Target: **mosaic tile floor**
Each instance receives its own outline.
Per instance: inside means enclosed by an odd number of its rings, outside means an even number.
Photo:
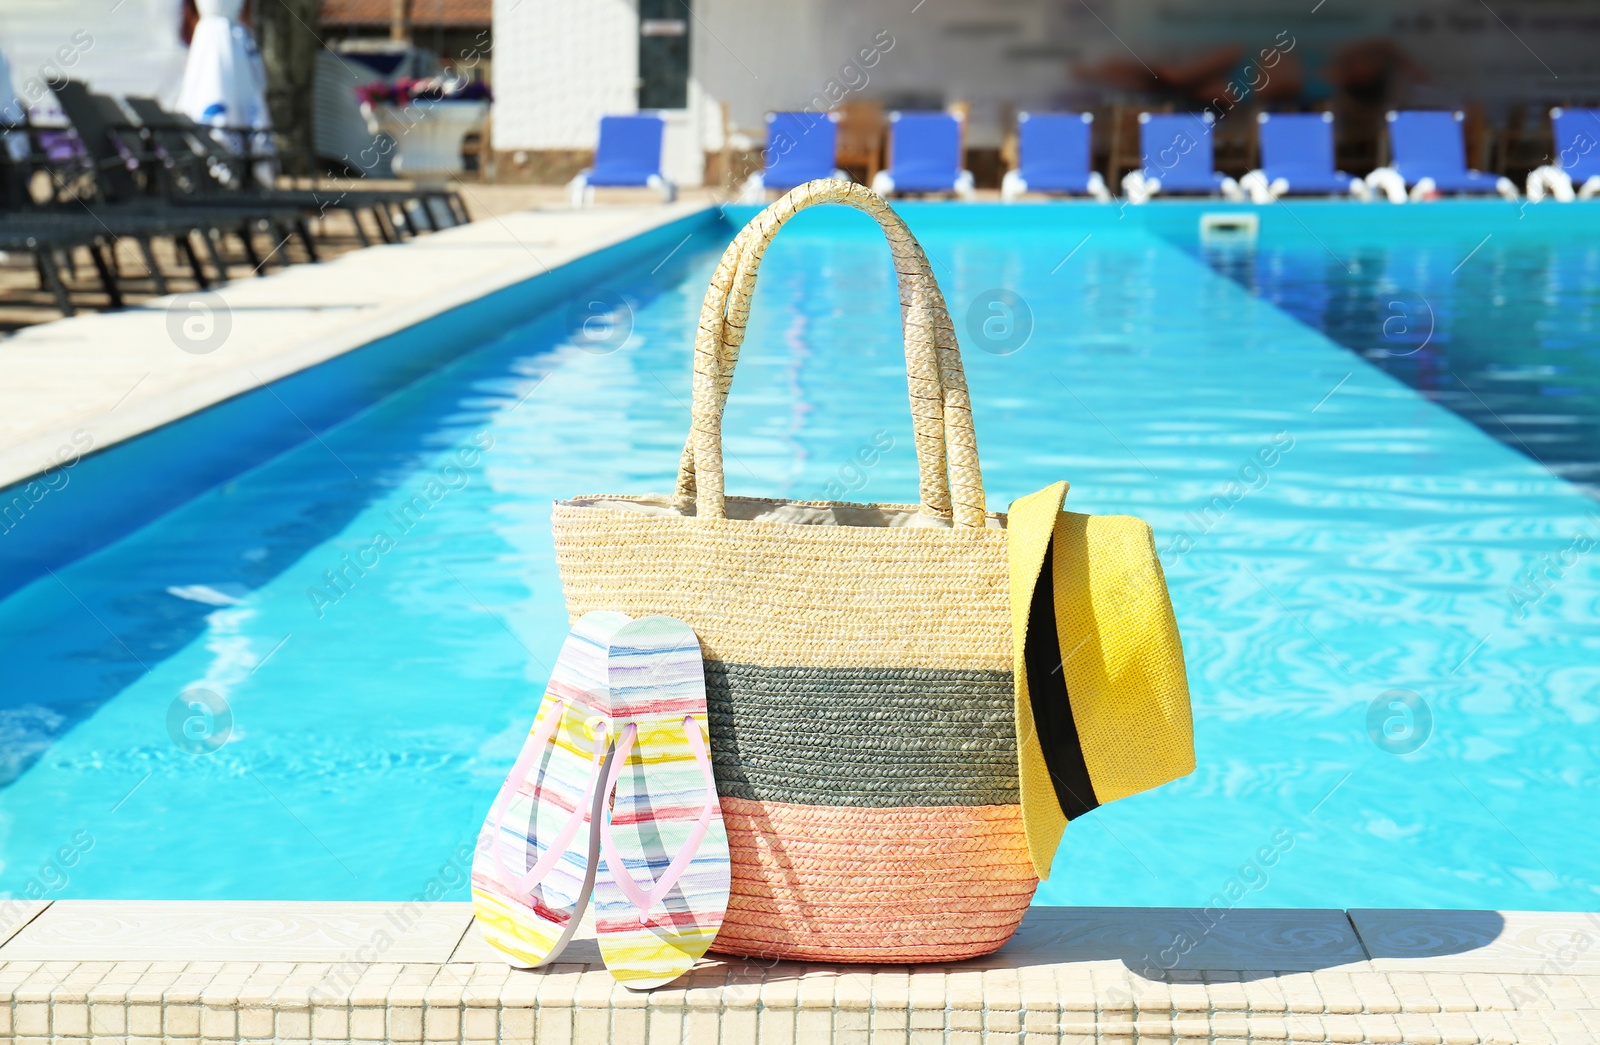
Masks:
[[[256,1042],[659,1043],[808,1043],[824,1041],[948,1045],[1073,1043],[1600,1042],[1600,915],[1514,912],[1281,910],[1033,909],[1013,942],[989,958],[941,966],[861,967],[739,960],[705,961],[680,984],[641,995],[624,990],[604,971],[591,931],[580,934],[557,965],[528,973],[504,967],[472,930],[470,904],[302,903],[61,901],[56,904],[0,902],[0,1036],[29,1045]]]

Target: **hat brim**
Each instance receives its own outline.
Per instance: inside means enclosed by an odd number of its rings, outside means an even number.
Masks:
[[[1027,841],[1036,873],[1045,879],[1067,823],[1103,803],[1144,791],[1194,770],[1193,730],[1181,643],[1149,525],[1127,516],[1088,516],[1060,511],[1068,484],[1058,483],[1015,502],[1007,518],[1016,728],[1020,797]]]

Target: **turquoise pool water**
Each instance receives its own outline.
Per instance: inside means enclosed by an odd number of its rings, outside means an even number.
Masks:
[[[1458,214],[1514,223],[1503,211],[1443,210],[1405,230],[1338,206],[1270,216],[1255,252],[1220,257],[1197,244],[1194,207],[1124,218],[1114,209],[911,207],[905,211],[931,252],[963,338],[991,506],[1067,478],[1071,509],[1140,514],[1155,526],[1184,639],[1194,701],[1200,769],[1184,781],[1098,810],[1070,827],[1038,903],[1289,906],[1410,906],[1593,909],[1600,904],[1600,854],[1592,832],[1600,743],[1600,548],[1599,504],[1554,471],[1597,458],[1585,395],[1550,395],[1533,417],[1569,442],[1548,467],[1457,403],[1432,400],[1396,361],[1368,359],[1359,334],[1304,303],[1325,292],[1359,299],[1349,270],[1322,266],[1327,251],[1436,249],[1454,264],[1482,235]],[[691,334],[706,280],[731,224],[694,235],[665,263],[638,264],[605,283],[629,336],[614,352],[586,351],[564,310],[536,317],[374,405],[0,601],[0,892],[51,897],[384,899],[466,897],[458,867],[529,723],[566,626],[548,533],[549,501],[576,493],[669,490],[687,425]],[[769,252],[727,421],[730,490],[752,494],[910,501],[916,492],[892,272],[870,222],[842,213],[798,220]],[[1594,277],[1562,254],[1563,293],[1534,294],[1552,265],[1501,278],[1503,309],[1464,282],[1475,270],[1434,267],[1416,293],[1466,302],[1426,358],[1448,368],[1461,341],[1505,372],[1595,358]],[[1560,250],[1572,233],[1542,217],[1542,230],[1497,233],[1503,261]],[[1012,329],[992,290],[1017,294],[1032,315],[1025,343]],[[868,468],[856,453],[888,445]]]

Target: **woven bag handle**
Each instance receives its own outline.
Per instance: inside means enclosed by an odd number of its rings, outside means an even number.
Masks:
[[[692,430],[680,464],[677,498],[681,507],[697,501],[700,516],[725,517],[720,423],[743,339],[758,267],[766,249],[782,225],[802,209],[832,201],[852,206],[877,219],[890,244],[900,287],[910,401],[919,463],[921,513],[968,527],[985,526],[985,503],[968,393],[953,326],[925,253],[904,223],[881,197],[862,186],[835,180],[819,180],[798,187],[767,208],[743,229],[723,254],[705,298],[696,343]]]

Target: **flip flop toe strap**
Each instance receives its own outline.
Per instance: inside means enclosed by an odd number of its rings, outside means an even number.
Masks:
[[[601,840],[603,853],[617,886],[624,896],[638,910],[638,920],[642,925],[647,919],[649,911],[664,900],[696,857],[718,807],[715,780],[708,750],[699,726],[693,716],[684,716],[683,723],[686,739],[703,775],[707,799],[699,817],[681,848],[647,894],[630,875],[612,840],[610,817],[601,820]],[[606,784],[606,794],[611,796],[621,770],[633,748],[637,733],[637,724],[629,723],[619,744]]]
[[[513,871],[505,845],[504,823],[512,798],[519,794],[543,753],[554,737],[568,705],[559,698],[549,697],[558,705],[538,726],[516,762],[492,813],[495,825],[495,866],[502,882],[522,899],[528,900],[536,887],[561,859],[591,808],[594,790],[599,779],[609,741],[608,731],[603,728],[596,733],[593,760],[583,795],[555,838],[547,846],[544,856],[525,872]],[[537,801],[530,817],[526,843],[531,845],[537,822]],[[525,857],[516,863],[525,863]]]

